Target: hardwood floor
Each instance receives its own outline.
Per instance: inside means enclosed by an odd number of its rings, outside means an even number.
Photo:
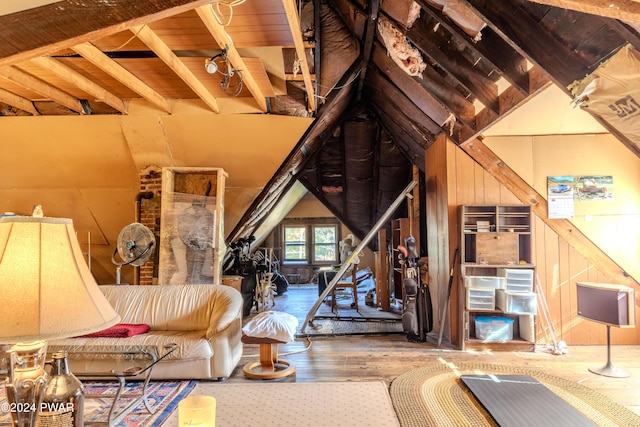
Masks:
[[[555,355],[543,349],[520,351],[460,351],[445,347],[444,342],[440,349],[436,348],[437,334],[426,343],[411,343],[401,333],[383,336],[347,336],[300,339],[280,347],[280,356],[296,366],[296,375],[273,381],[301,382],[322,381],[356,381],[383,380],[388,385],[400,374],[433,361],[444,360],[448,362],[470,362],[475,361],[528,367],[583,384],[605,395],[640,415],[640,346],[612,346],[611,357],[613,365],[630,373],[629,378],[612,378],[593,374],[587,369],[604,365],[607,359],[607,346],[569,346],[567,354]],[[296,316],[299,321],[299,331],[318,294],[316,285],[290,285],[289,291],[275,299],[275,306],[267,309],[286,312]],[[251,381],[244,377],[242,370],[244,364],[259,358],[257,345],[245,345],[243,358],[228,382]],[[245,322],[257,314],[255,308]]]

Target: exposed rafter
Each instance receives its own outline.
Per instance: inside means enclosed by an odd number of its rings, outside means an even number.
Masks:
[[[373,0],[368,3],[368,18],[364,38],[362,51],[363,59],[363,66],[359,78],[358,91],[356,97],[358,101],[361,97],[361,93],[365,82],[366,74],[372,54],[377,25],[380,6],[380,0]]]
[[[0,40],[5,40],[0,45],[0,68],[39,56],[48,56],[58,51],[140,25],[187,11],[197,6],[210,3],[212,0],[158,0],[151,2],[141,2],[137,0],[112,0],[107,3],[102,0],[85,0],[80,3],[73,0],[62,0],[52,4],[0,17]],[[5,42],[11,39],[11,43]]]
[[[592,14],[617,19],[630,22],[640,23],[640,3],[636,0],[617,0],[613,1],[609,0],[527,0],[531,2]]]
[[[0,69],[0,75],[28,89],[38,93],[46,99],[52,100],[78,113],[83,114],[87,113],[79,100],[62,91],[57,88],[46,83],[14,67],[8,67]]]
[[[142,41],[170,68],[182,79],[209,108],[216,113],[220,112],[217,100],[208,90],[201,81],[197,79],[189,69],[173,52],[162,40],[155,32],[145,25],[131,28],[131,31]]]
[[[275,188],[288,188],[288,184],[282,187],[282,183],[293,181],[309,159],[330,135],[352,99],[356,88],[354,80],[362,64],[361,61],[356,61],[338,84],[339,89],[330,94],[326,103],[321,106],[318,116],[294,149],[252,203],[236,226],[227,237],[226,242],[232,242],[241,237],[248,237],[264,220],[269,211],[265,208]],[[247,225],[253,223],[253,228]]]
[[[243,59],[240,55],[229,35],[215,17],[210,5],[206,5],[195,9],[198,15],[220,47],[227,50],[227,56],[230,63],[234,69],[241,71],[243,78],[243,82],[254,98],[257,103],[260,110],[266,112],[267,108],[266,96],[257,83],[255,78],[249,70]]]
[[[0,88],[0,101],[36,116],[40,114],[39,113],[31,101],[27,99],[17,95],[13,93]]]
[[[126,107],[122,99],[118,97],[79,73],[56,60],[48,57],[39,57],[31,59],[32,62],[40,67],[52,72],[61,78],[73,84],[82,90],[99,100],[109,105],[121,113],[126,113]]]
[[[316,101],[308,63],[307,63],[304,43],[300,31],[300,23],[294,0],[282,0],[285,11],[293,39],[296,52],[302,73],[307,97],[308,107],[310,111],[315,111],[316,107]]]
[[[146,84],[115,61],[110,58],[97,48],[90,43],[84,43],[72,47],[72,49],[94,65],[102,70],[150,102],[166,112],[171,112],[170,107],[166,99]]]

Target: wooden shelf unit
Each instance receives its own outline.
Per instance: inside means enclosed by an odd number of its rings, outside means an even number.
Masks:
[[[532,216],[530,206],[520,205],[464,205],[459,207],[460,240],[461,244],[460,304],[462,316],[461,325],[462,348],[485,349],[506,349],[510,350],[533,347],[535,340],[535,314],[506,313],[495,307],[489,310],[471,309],[467,308],[467,290],[465,286],[465,278],[469,276],[479,276],[498,277],[498,269],[535,269],[532,258]],[[502,342],[483,341],[475,337],[475,319],[479,316],[499,316],[513,319],[513,340]]]

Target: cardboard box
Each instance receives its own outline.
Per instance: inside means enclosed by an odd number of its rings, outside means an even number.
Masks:
[[[222,285],[234,287],[233,288],[241,292],[242,276],[223,275],[222,278]]]

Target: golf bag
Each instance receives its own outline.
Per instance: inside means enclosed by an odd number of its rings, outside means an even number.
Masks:
[[[421,283],[419,269],[423,264],[419,259],[415,240],[411,235],[405,239],[405,246],[398,246],[400,262],[405,265],[405,277],[403,281],[404,294],[402,320],[403,329],[407,334],[407,339],[412,342],[425,342],[427,339],[427,333],[431,331],[433,326],[433,317],[430,293],[428,286]]]

